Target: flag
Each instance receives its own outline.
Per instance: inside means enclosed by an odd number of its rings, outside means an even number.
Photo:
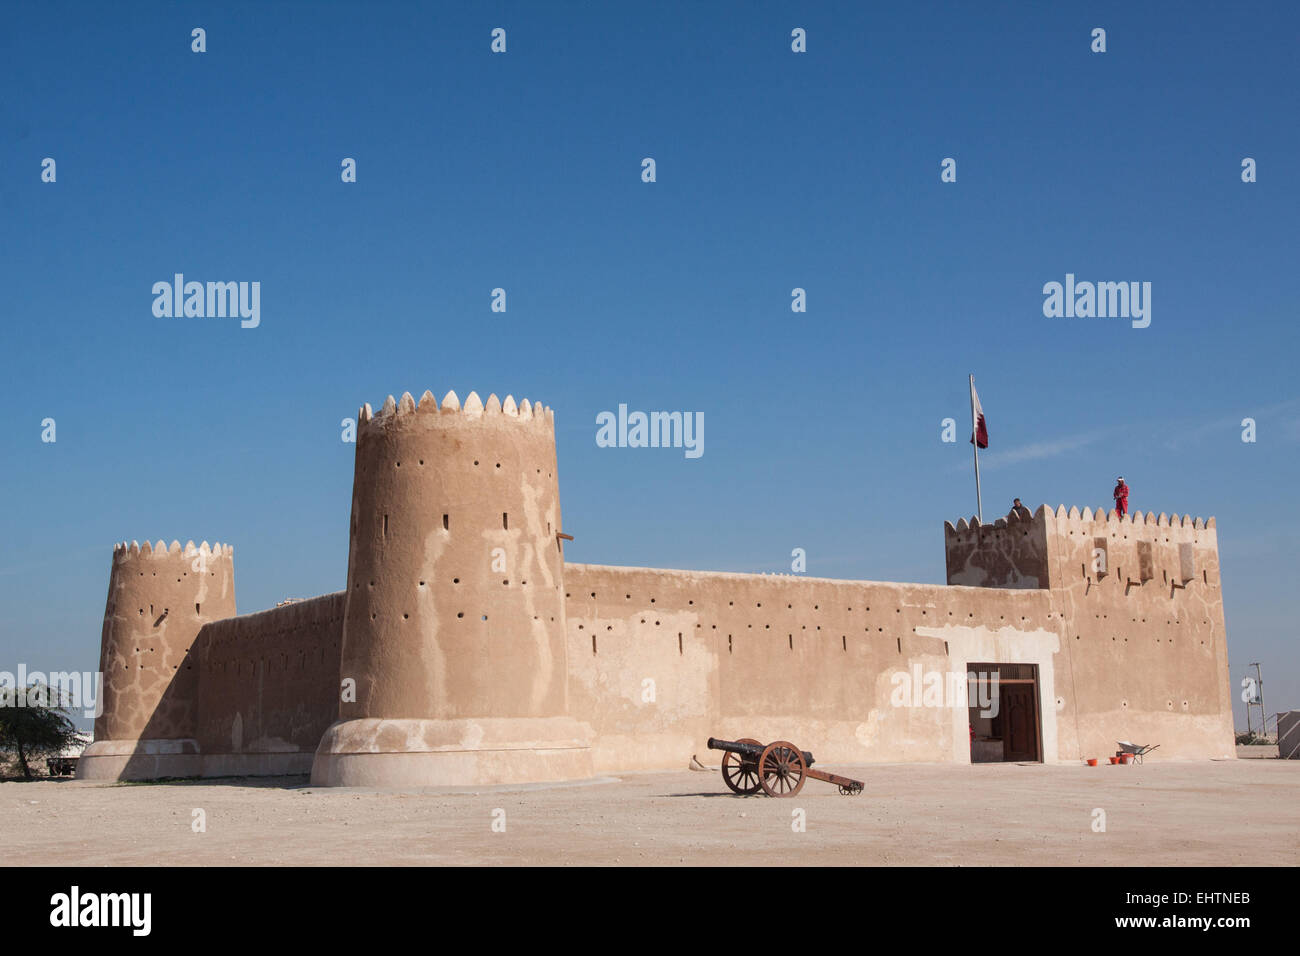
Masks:
[[[988,447],[988,432],[985,418],[972,378],[971,383],[971,395],[973,426],[973,433],[970,441],[979,448],[984,449]]]

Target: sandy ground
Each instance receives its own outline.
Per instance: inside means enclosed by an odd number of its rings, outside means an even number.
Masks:
[[[197,783],[108,785],[66,780],[0,784],[0,840],[7,865],[315,865],[491,864],[596,865],[794,864],[799,865],[1108,865],[1294,865],[1300,862],[1300,761],[1244,759],[1200,762],[1147,762],[1144,766],[940,765],[918,764],[828,768],[868,782],[862,796],[841,796],[833,786],[810,780],[796,798],[738,797],[727,791],[717,773],[687,772],[633,774],[576,785],[404,792],[309,787],[306,778],[235,779]],[[194,809],[205,811],[206,833],[191,830]],[[1105,832],[1093,832],[1094,809],[1105,811]],[[806,831],[795,832],[796,811],[804,811]]]

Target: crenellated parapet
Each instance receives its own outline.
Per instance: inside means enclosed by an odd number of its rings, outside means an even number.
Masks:
[[[983,524],[977,517],[943,523],[949,583],[991,587],[1048,587],[1072,577],[1075,563],[1103,578],[1126,565],[1133,572],[1130,579],[1142,583],[1160,576],[1163,582],[1176,581],[1182,586],[1199,575],[1206,584],[1217,583],[1218,565],[1216,519],[1137,511],[1121,517],[1113,510],[1058,506],[1054,509],[1044,503],[1031,514],[1012,513]]]

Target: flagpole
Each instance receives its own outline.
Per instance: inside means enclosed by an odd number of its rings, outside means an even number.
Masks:
[[[978,422],[975,411],[973,373],[969,377],[972,424],[972,442],[974,453],[975,478],[977,494],[977,513],[980,523],[983,524],[982,515],[982,502],[978,458],[978,442],[977,438]]]

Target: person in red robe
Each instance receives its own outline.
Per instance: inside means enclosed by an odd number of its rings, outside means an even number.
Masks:
[[[1117,478],[1117,484],[1113,491],[1113,497],[1115,501],[1116,511],[1120,517],[1124,517],[1127,513],[1129,489],[1122,476]]]

